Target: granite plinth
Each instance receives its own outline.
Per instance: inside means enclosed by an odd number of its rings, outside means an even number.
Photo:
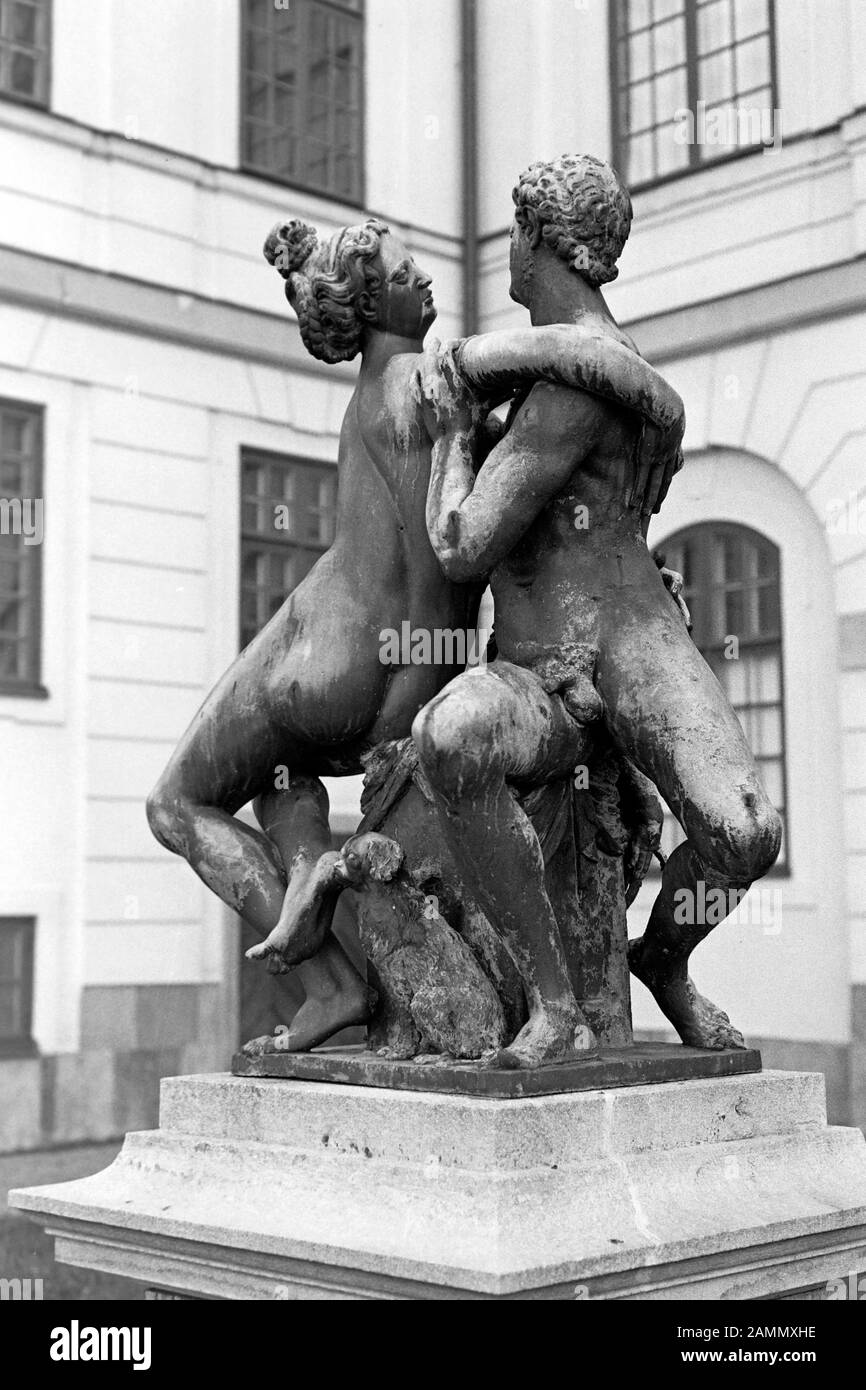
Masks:
[[[821,1075],[766,1073],[503,1100],[302,1081],[213,1075],[163,1081],[159,1130],[129,1135],[115,1163],[92,1178],[12,1193],[11,1204],[32,1214],[55,1236],[58,1260],[135,1277],[149,1287],[186,1295],[240,1299],[612,1299],[819,1297],[830,1281],[866,1269],[866,1144],[860,1131],[827,1126]]]
[[[344,1048],[320,1048],[307,1053],[278,1053],[251,1057],[241,1053],[232,1058],[232,1075],[320,1081],[328,1083],[508,1099],[735,1075],[761,1071],[761,1054],[753,1049],[702,1050],[675,1044],[649,1043],[617,1048],[605,1048],[594,1058],[526,1070],[484,1067],[472,1062],[425,1063],[382,1058],[360,1046]]]

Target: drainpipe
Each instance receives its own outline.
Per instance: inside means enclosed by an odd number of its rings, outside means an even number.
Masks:
[[[477,0],[460,0],[461,88],[461,141],[463,224],[463,334],[468,336],[478,331],[478,165],[477,150],[478,128],[477,93]]]

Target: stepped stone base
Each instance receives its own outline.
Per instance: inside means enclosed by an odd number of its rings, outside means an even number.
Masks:
[[[11,1204],[32,1214],[55,1235],[58,1260],[131,1277],[173,1294],[234,1299],[540,1299],[823,1298],[830,1282],[866,1269],[866,1143],[860,1131],[826,1125],[822,1077],[809,1073],[764,1073],[506,1100],[326,1083],[217,1075],[172,1078],[163,1082],[159,1130],[128,1135],[122,1152],[106,1171],[82,1180],[12,1193]]]

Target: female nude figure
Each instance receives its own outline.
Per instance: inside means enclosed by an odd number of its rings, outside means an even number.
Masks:
[[[380,632],[409,618],[414,628],[474,629],[480,586],[453,583],[444,576],[426,536],[425,507],[431,448],[414,383],[423,338],[435,317],[430,277],[417,266],[404,244],[380,221],[373,219],[319,242],[313,229],[295,221],[274,230],[264,252],[286,278],[286,295],[297,312],[303,341],[313,356],[330,363],[363,355],[359,378],[343,423],[339,447],[339,492],[335,543],[220,680],[198,712],[147,803],[148,819],[162,845],[184,857],[208,887],[267,939],[256,951],[279,971],[280,925],[320,855],[331,848],[327,796],[318,776],[362,772],[361,755],[382,740],[408,736],[414,714],[461,668],[449,665],[391,667],[380,660]],[[343,1027],[367,1020],[372,995],[324,921],[320,948],[298,969],[307,997],[282,1044],[289,1050],[308,1048]],[[241,822],[235,813],[253,799],[260,831]],[[290,789],[275,791],[275,770],[282,764],[290,769]]]

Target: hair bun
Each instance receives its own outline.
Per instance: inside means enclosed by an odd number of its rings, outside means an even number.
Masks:
[[[299,271],[312,254],[318,244],[318,235],[314,228],[298,219],[276,224],[267,237],[263,249],[265,257],[286,280],[293,273]]]

